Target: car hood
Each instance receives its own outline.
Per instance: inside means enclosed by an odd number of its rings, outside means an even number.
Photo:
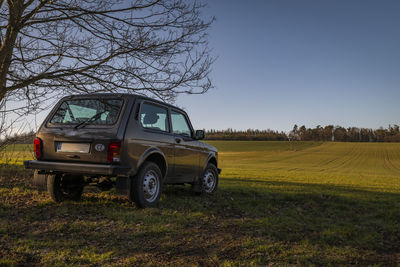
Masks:
[[[213,146],[209,144],[203,142],[204,147],[209,150],[215,152],[219,151]]]

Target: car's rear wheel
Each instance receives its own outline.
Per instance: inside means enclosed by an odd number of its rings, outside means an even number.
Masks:
[[[144,163],[136,176],[132,177],[131,190],[131,194],[130,199],[134,201],[138,207],[143,208],[154,206],[159,200],[161,195],[162,187],[162,174],[160,169],[156,163],[148,161]]]
[[[51,198],[56,202],[61,202],[65,200],[79,200],[82,194],[84,185],[84,180],[82,176],[78,176],[68,175],[56,174],[58,175],[48,175],[47,180],[47,190]]]

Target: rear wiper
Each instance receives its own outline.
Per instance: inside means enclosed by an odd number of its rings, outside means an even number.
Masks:
[[[96,114],[87,120],[80,123],[75,126],[74,128],[77,129],[80,127],[82,128],[88,124],[96,120],[104,113],[105,113],[105,111],[101,111],[103,112],[100,112]]]

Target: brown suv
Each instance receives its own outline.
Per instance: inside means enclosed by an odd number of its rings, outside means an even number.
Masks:
[[[216,190],[218,183],[218,154],[216,149],[210,145],[199,141],[204,138],[204,131],[200,130],[194,131],[187,115],[184,111],[171,105],[142,96],[129,94],[91,94],[89,95],[75,95],[63,98],[53,109],[42,124],[34,142],[34,149],[37,160],[25,161],[25,168],[35,169],[34,182],[37,186],[45,187],[53,200],[58,202],[67,199],[79,199],[85,185],[95,185],[104,190],[108,190],[115,186],[117,194],[127,196],[140,207],[152,206],[159,200],[163,184],[191,184],[195,193],[211,193]]]

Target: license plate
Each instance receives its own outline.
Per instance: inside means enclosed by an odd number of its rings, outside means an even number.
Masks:
[[[89,153],[90,148],[90,144],[84,143],[67,143],[59,142],[57,146],[57,152],[64,152],[83,153]]]

